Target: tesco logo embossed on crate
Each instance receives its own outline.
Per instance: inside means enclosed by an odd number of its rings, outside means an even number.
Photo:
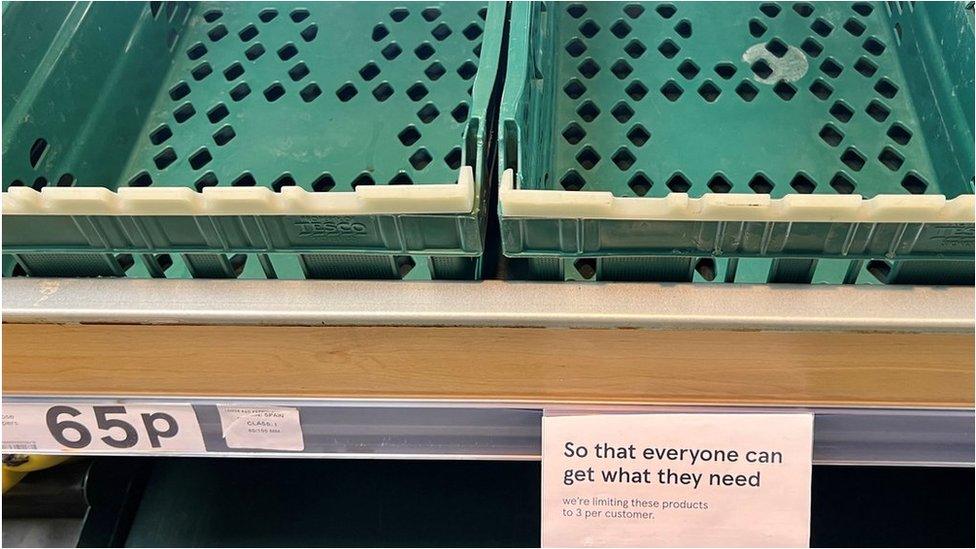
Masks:
[[[304,238],[313,238],[343,236],[355,237],[359,237],[368,235],[369,231],[368,227],[363,223],[354,220],[350,218],[329,218],[301,217],[294,223],[298,230],[298,236]]]

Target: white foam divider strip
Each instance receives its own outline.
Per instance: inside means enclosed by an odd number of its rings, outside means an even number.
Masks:
[[[523,190],[515,188],[514,170],[508,168],[503,174],[499,189],[499,203],[504,217],[565,218],[678,221],[771,221],[873,223],[889,222],[898,223],[973,223],[976,218],[976,196],[964,195],[948,200],[942,195],[880,195],[866,199],[859,195],[820,195],[792,194],[776,200],[765,194],[707,194],[699,198],[690,198],[686,193],[672,193],[664,197],[615,197],[609,192],[540,190]]]

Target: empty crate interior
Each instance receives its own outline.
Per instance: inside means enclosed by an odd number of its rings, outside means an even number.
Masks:
[[[528,32],[527,80],[517,120],[521,128],[520,188],[609,192],[617,196],[659,197],[682,191],[695,198],[707,193],[769,193],[774,199],[789,194],[944,194],[949,198],[973,192],[973,26],[971,13],[959,2],[913,3],[818,2],[814,3],[686,2],[674,3],[535,3],[521,31]]]
[[[459,166],[475,153],[464,149],[465,135],[477,129],[468,124],[487,14],[487,4],[452,2],[438,4],[344,3],[167,2],[65,3],[5,3],[3,34],[3,189],[10,186],[155,187],[262,186],[277,189],[294,185],[310,191],[348,191],[359,185],[448,183],[456,180]]]

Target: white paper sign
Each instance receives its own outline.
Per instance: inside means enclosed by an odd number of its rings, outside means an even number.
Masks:
[[[277,450],[286,451],[303,451],[304,443],[298,408],[218,406],[222,432],[228,448],[237,449]]]
[[[2,404],[2,448],[4,452],[29,453],[204,453],[206,449],[196,415],[190,404],[144,405],[92,405],[67,402],[59,404],[8,403]]]
[[[547,416],[543,418],[543,457],[542,546],[547,547],[585,546],[600,547],[807,547],[809,541],[813,414],[610,414],[575,416]]]

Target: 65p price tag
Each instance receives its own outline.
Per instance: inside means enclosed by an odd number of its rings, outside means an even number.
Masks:
[[[71,403],[58,404],[4,403],[2,407],[2,448],[4,452],[37,453],[202,453],[206,450],[196,414],[190,404],[156,405],[95,405]]]

